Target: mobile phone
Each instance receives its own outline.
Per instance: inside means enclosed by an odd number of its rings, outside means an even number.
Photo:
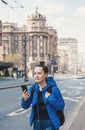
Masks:
[[[26,90],[27,92],[27,86],[25,85],[21,85],[22,91]]]

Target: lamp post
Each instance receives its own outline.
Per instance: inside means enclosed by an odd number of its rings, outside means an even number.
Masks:
[[[26,63],[26,59],[27,61],[26,56],[27,56],[26,53],[26,35],[24,35],[23,38],[23,44],[22,42],[24,49],[24,65],[25,77],[25,81],[28,81],[27,76]]]

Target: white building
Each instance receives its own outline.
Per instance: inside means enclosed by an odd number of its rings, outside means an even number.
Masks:
[[[69,67],[67,69],[68,73],[73,74],[77,75],[76,74],[78,69],[78,41],[74,38],[60,38],[58,44],[59,48],[61,48],[65,50],[67,55],[68,55],[68,62],[66,64],[68,63],[69,64],[65,66]]]
[[[47,64],[49,67],[49,71],[51,68],[51,64],[49,63],[53,60],[57,61],[57,57],[58,53],[57,47],[58,43],[57,32],[53,27],[50,27],[46,25],[46,17],[42,15],[36,10],[35,13],[27,17],[27,25],[26,25],[22,27],[18,27],[16,23],[12,23],[6,22],[7,23],[2,23],[3,39],[3,52],[4,60],[6,60],[6,55],[11,55],[11,57],[10,61],[13,61],[12,54],[21,54],[22,56],[22,62],[22,66],[24,66],[25,62],[24,63],[25,59],[29,70],[29,72],[31,75],[36,64],[40,63],[39,62]],[[17,55],[14,64],[19,68],[21,66],[21,62],[18,60],[17,59]],[[25,58],[23,54],[25,53],[26,51],[26,59]],[[25,48],[24,44],[26,44],[26,50],[23,49]]]

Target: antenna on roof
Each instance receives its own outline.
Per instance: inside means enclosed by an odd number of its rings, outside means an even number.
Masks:
[[[36,7],[36,14],[38,11],[38,7]]]

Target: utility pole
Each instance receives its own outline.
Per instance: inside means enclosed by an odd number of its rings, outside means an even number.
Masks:
[[[0,20],[0,46],[2,46],[2,22]]]
[[[24,53],[24,65],[25,77],[25,81],[28,81],[27,72],[27,67],[26,66],[27,60],[26,56],[27,58],[26,49],[26,35],[23,36],[23,41]]]

